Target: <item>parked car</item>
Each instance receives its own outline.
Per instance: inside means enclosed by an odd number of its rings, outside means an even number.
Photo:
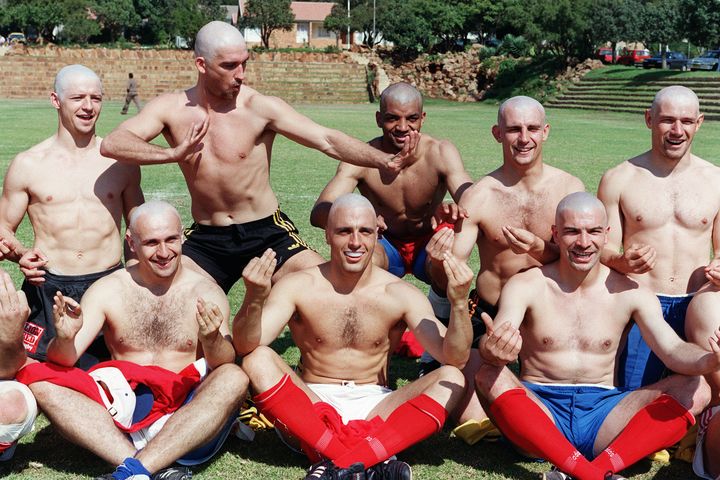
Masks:
[[[684,71],[688,70],[688,58],[681,52],[674,52],[670,51],[665,53],[667,69],[678,69]],[[645,59],[642,64],[644,68],[662,68],[662,54],[657,54],[652,57]]]
[[[26,38],[24,34],[20,32],[14,32],[9,34],[7,39],[7,43],[11,45],[16,43],[20,43],[25,44],[26,42]]]
[[[638,66],[642,65],[643,60],[652,56],[649,50],[645,49],[632,49],[630,50],[624,50],[618,58],[617,57],[616,63],[619,64],[631,66]]]
[[[613,61],[613,51],[611,48],[604,47],[597,49],[595,57],[605,64],[611,64]]]
[[[706,52],[699,57],[694,58],[689,62],[689,66],[690,70],[718,70],[718,65],[720,62],[720,50],[711,50]]]

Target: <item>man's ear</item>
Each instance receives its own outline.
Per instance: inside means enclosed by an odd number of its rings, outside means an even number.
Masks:
[[[494,125],[491,129],[491,133],[498,143],[502,143],[502,136],[501,131],[499,125]]]
[[[54,91],[50,93],[50,95],[51,105],[57,110],[61,109],[60,108],[60,100],[59,95],[55,92]]]
[[[205,58],[203,57],[196,57],[195,59],[195,63],[196,67],[200,73],[205,74],[206,72],[206,65]]]
[[[132,253],[137,253],[135,249],[135,248],[131,233],[129,229],[126,230],[125,238],[128,245]]]

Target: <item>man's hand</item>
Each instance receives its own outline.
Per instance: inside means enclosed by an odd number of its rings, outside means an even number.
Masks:
[[[43,252],[37,248],[32,248],[23,255],[19,262],[20,269],[30,284],[38,286],[45,282],[45,271],[43,268],[49,261]]]
[[[428,242],[425,248],[428,256],[431,261],[438,263],[445,261],[445,254],[452,251],[454,240],[454,230],[450,228],[443,228],[435,233]]]
[[[705,274],[707,280],[711,282],[716,286],[720,286],[720,259],[714,258],[710,263],[704,270]]]
[[[517,254],[529,254],[532,252],[537,252],[542,253],[544,246],[544,241],[531,232],[522,228],[509,226],[503,226],[502,231],[512,251]]]
[[[22,252],[23,246],[12,233],[0,228],[0,261],[5,260],[18,261],[22,256]]]
[[[431,227],[435,230],[444,224],[449,227],[449,225],[457,226],[461,225],[462,220],[469,217],[466,209],[460,207],[456,204],[452,202],[442,202],[436,209],[431,219]]]
[[[473,272],[467,264],[459,261],[449,252],[445,252],[444,256],[443,265],[445,273],[448,279],[447,291],[447,296],[451,303],[460,302],[467,302],[468,295],[474,276]]]
[[[262,256],[253,258],[244,269],[242,274],[246,289],[246,296],[253,298],[265,299],[269,295],[271,288],[271,280],[277,263],[275,252],[271,249],[267,249]]]
[[[382,236],[382,235],[387,229],[387,225],[384,219],[383,215],[379,214],[377,216],[377,229],[378,237]]]
[[[480,354],[484,361],[496,366],[503,366],[516,361],[522,346],[522,338],[518,329],[514,327],[508,322],[504,322],[496,328],[495,327],[491,318],[487,313],[482,312],[481,317],[486,327],[486,334],[481,337],[478,348]]]
[[[407,135],[401,151],[391,157],[383,167],[386,170],[391,173],[398,173],[405,168],[411,163],[413,153],[419,141],[421,135],[418,131],[410,130]]]
[[[621,259],[625,266],[622,273],[629,273],[640,274],[648,272],[654,268],[656,260],[656,250],[651,245],[643,245],[633,244],[629,246],[629,248],[624,250]]]
[[[177,162],[184,162],[188,160],[190,156],[200,151],[202,148],[201,140],[207,132],[209,125],[209,116],[206,115],[204,119],[201,123],[193,122],[181,142],[177,146],[172,149],[171,157]]]
[[[70,297],[66,297],[58,290],[54,297],[53,315],[56,332],[56,336],[60,339],[69,340],[73,340],[81,328],[83,323],[82,316],[82,310],[80,304]]]
[[[22,334],[25,322],[29,316],[30,310],[24,292],[16,290],[11,277],[8,273],[0,268],[0,342],[12,342],[22,338]]]
[[[196,319],[199,326],[199,335],[201,343],[208,342],[212,343],[218,338],[223,320],[223,316],[218,306],[211,302],[205,302],[203,298],[198,298],[197,305]]]

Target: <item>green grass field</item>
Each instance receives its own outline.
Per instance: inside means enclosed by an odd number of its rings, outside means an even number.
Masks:
[[[569,171],[583,180],[588,190],[594,192],[603,172],[614,165],[649,148],[649,134],[640,115],[550,109],[547,116],[552,128],[545,150],[545,162]],[[504,443],[483,443],[470,447],[450,436],[447,427],[444,432],[402,453],[399,457],[411,464],[417,479],[531,479],[549,468],[548,464],[526,462]],[[309,225],[309,212],[318,194],[335,171],[336,161],[279,137],[275,143],[271,178],[282,207],[295,222],[306,240],[323,255],[327,254],[322,232]],[[23,439],[13,461],[0,466],[0,477],[31,480],[91,478],[113,469],[85,451],[63,440],[44,417],[39,417],[34,434]],[[436,137],[450,139],[459,149],[473,179],[497,167],[501,159],[501,149],[489,133],[496,115],[497,106],[428,101],[425,108],[428,114],[423,132]],[[304,477],[305,459],[288,451],[271,432],[260,432],[252,444],[230,438],[220,455],[203,467],[194,469],[195,477],[201,479],[295,479]],[[15,155],[54,133],[57,116],[48,102],[0,100],[0,172],[4,172]],[[377,135],[373,105],[342,105],[338,106],[302,106],[298,109],[319,123],[337,128],[364,140]],[[189,199],[182,175],[176,165],[144,167],[142,184],[147,199],[164,199],[177,206],[186,222],[190,222]],[[689,465],[679,462],[666,466],[645,461],[626,472],[633,479],[679,479],[693,477]],[[706,122],[695,139],[694,153],[714,162],[720,149],[720,123]],[[105,135],[122,120],[119,103],[107,103],[99,123],[98,134]],[[414,361],[400,359],[394,362],[392,371],[395,381],[404,382],[415,373]],[[297,351],[285,336],[274,345],[291,362],[297,360]],[[230,294],[231,310],[236,311],[242,300],[242,287],[236,287]],[[27,245],[33,238],[25,222],[19,230],[19,236]],[[21,277],[14,264],[4,263],[19,286]],[[474,257],[471,266],[477,271],[477,261]]]

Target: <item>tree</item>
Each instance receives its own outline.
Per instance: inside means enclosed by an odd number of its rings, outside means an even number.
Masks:
[[[270,37],[273,31],[278,30],[291,30],[295,18],[290,7],[291,0],[251,0],[246,5],[245,14],[239,23],[241,28],[259,28],[262,42],[265,48],[269,48]]]
[[[387,1],[385,0],[375,0],[374,5],[372,0],[355,0],[351,1],[351,14],[349,20],[347,12],[347,2],[343,0],[336,0],[336,3],[333,7],[330,15],[325,19],[324,26],[327,30],[335,32],[339,34],[346,32],[349,24],[351,32],[363,32],[363,43],[369,47],[373,47],[380,42],[383,37],[383,24]]]
[[[640,22],[641,17],[640,13],[643,9],[643,5],[637,0],[598,0],[593,7],[591,29],[594,47],[605,42],[610,42],[613,54],[612,61],[616,60],[616,49],[618,41],[638,41],[642,39],[642,32]]]
[[[125,29],[135,27],[140,24],[141,19],[135,10],[132,0],[96,0],[96,4],[94,10],[101,25],[108,32],[109,40],[113,42],[123,37]]]
[[[641,11],[641,24],[646,27],[640,32],[645,44],[659,43],[662,57],[662,69],[666,68],[666,45],[671,42],[682,38],[681,15],[676,3],[660,1],[658,2],[646,3]]]
[[[713,48],[720,46],[720,2],[717,0],[680,0],[679,5],[679,11],[682,12],[680,28],[683,37],[687,38],[692,44],[705,46]]]

